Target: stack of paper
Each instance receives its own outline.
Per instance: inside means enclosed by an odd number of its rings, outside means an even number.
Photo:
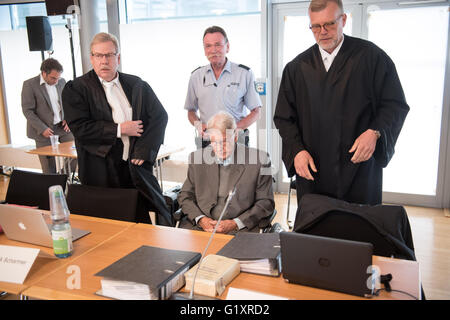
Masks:
[[[162,300],[167,299],[184,285],[184,274],[194,265],[200,260],[201,254],[199,253],[176,250],[172,250],[148,246],[142,246],[96,274],[96,276],[100,276],[105,277],[101,280],[102,288],[98,294],[117,299],[126,300]]]
[[[246,272],[274,276],[279,276],[281,271],[280,252],[280,246],[279,233],[266,233],[262,234],[256,233],[238,233],[235,237],[226,244],[217,254],[227,257],[239,260],[240,264],[240,268],[242,272]]]
[[[194,289],[194,293],[207,296],[214,297],[222,294],[226,287],[240,272],[240,266],[239,261],[229,258],[217,255],[208,255],[201,261],[200,268],[195,279]],[[198,267],[198,264],[192,268],[192,269],[185,273],[186,285],[185,289],[190,292],[196,271]]]
[[[152,293],[148,285],[138,283],[134,282],[120,281],[106,278],[101,280],[102,290],[99,294],[109,297],[121,300],[157,300],[159,297],[153,294]]]
[[[265,258],[267,259],[244,260],[240,260],[240,265],[241,271],[245,272],[277,276],[279,275],[278,266],[278,261],[275,259],[271,259]]]

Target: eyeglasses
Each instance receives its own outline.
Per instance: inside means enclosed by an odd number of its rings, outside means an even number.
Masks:
[[[234,143],[235,135],[235,133],[230,133],[232,134],[227,134],[223,136],[220,138],[211,139],[211,141],[210,142],[213,147],[221,147],[226,146],[226,147],[230,146],[230,144]]]
[[[218,148],[216,147],[223,148],[225,146],[227,147],[235,141],[231,139],[228,140],[216,141],[210,141],[210,142],[212,146]]]
[[[337,26],[337,22],[341,17],[342,19],[343,14],[342,13],[339,17],[332,21],[328,22],[325,23],[321,25],[319,24],[310,25],[309,28],[313,31],[311,32],[317,33],[321,32],[322,27],[323,28],[327,31],[329,31],[335,29]]]
[[[206,50],[210,49],[214,47],[216,49],[220,49],[225,46],[226,42],[225,43],[221,43],[209,44],[204,44],[204,49]]]
[[[98,53],[91,53],[91,54],[94,58],[99,60],[103,58],[104,57],[108,59],[112,59],[110,58],[117,56],[118,53],[108,53],[104,54]]]

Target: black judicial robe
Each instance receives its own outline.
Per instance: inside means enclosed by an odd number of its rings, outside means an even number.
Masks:
[[[394,153],[394,147],[406,116],[409,110],[394,64],[385,52],[369,41],[351,37],[345,35],[343,44],[327,73],[317,44],[300,54],[285,66],[283,73],[274,116],[274,122],[282,139],[282,159],[290,177],[295,174],[294,159],[297,153],[303,150],[309,151],[319,172],[311,172],[315,180],[311,181],[297,176],[297,200],[305,193],[317,193],[354,203],[371,204],[381,204],[382,192],[382,168],[387,166]],[[373,156],[367,161],[354,165],[350,160],[354,154],[348,152],[357,137],[369,128],[380,131],[382,137],[378,140]]]
[[[79,178],[83,184],[94,186],[124,188],[135,187],[147,198],[160,214],[168,218],[169,214],[158,183],[152,172],[153,168],[160,146],[163,142],[168,118],[167,114],[151,87],[139,77],[119,72],[119,80],[133,110],[132,120],[143,120],[144,131],[140,137],[130,137],[130,149],[127,167],[119,167],[122,158],[123,144],[120,138],[117,138],[117,126],[112,117],[112,110],[107,101],[104,90],[95,71],[91,71],[67,83],[62,93],[62,102],[66,120],[75,138],[79,168]],[[146,160],[142,166],[131,165],[130,159],[141,159]]]

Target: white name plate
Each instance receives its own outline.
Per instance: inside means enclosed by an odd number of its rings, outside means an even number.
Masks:
[[[228,289],[228,293],[226,299],[227,300],[288,300],[287,298],[268,294],[252,291],[251,290],[241,289],[231,287]]]
[[[46,258],[56,258],[44,252],[40,252],[40,249],[29,248],[12,246],[0,245],[0,281],[14,283],[19,284],[23,284],[35,260],[38,256]]]

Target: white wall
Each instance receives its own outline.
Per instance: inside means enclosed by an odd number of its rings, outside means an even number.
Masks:
[[[176,155],[172,158],[186,160],[188,152],[194,150],[194,135],[195,131],[187,119],[187,112],[184,107],[188,83],[191,72],[198,67],[209,63],[204,55],[202,39],[204,30],[209,26],[218,25],[224,28],[227,33],[230,44],[230,51],[228,56],[231,61],[249,66],[258,78],[261,72],[261,48],[260,15],[244,15],[240,16],[220,16],[211,18],[191,19],[176,19],[158,20],[135,24],[120,25],[122,72],[138,75],[150,84],[169,115],[169,120],[166,132],[165,144],[177,146],[181,145],[186,147],[185,152]],[[254,138],[249,137],[256,145],[256,130],[253,130],[255,134]]]

